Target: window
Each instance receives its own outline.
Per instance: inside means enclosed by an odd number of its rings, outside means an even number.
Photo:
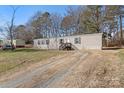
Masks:
[[[42,40],[41,43],[43,46],[45,44],[44,40]]]
[[[81,38],[79,37],[80,38],[75,38],[74,41],[75,44],[81,44]]]
[[[38,40],[38,45],[40,45],[40,40]]]
[[[59,43],[62,44],[60,43],[64,43],[64,39],[60,39]]]
[[[49,45],[49,40],[46,40],[46,44]]]

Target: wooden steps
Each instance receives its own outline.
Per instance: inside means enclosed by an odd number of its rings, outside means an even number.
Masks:
[[[78,48],[71,43],[61,43],[59,47],[59,50],[78,50]]]
[[[72,44],[70,43],[61,43],[59,47],[59,50],[72,50]]]

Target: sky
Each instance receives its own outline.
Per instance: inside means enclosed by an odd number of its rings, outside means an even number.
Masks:
[[[62,15],[63,17],[66,13],[66,10],[68,6],[66,5],[22,5],[24,6],[20,5],[16,13],[15,24],[17,25],[24,24],[38,11],[46,12],[46,11],[50,13],[58,13]],[[12,10],[11,6],[0,5],[0,25],[2,25],[9,21],[10,21],[12,14]],[[18,7],[16,6],[18,5],[14,6],[14,7]]]

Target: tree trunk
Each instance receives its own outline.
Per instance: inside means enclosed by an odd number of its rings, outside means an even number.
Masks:
[[[123,39],[123,35],[122,26],[122,16],[120,14],[120,45],[122,46]]]

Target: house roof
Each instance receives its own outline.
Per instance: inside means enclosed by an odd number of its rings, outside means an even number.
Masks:
[[[69,37],[73,37],[76,36],[74,37],[79,36],[83,36],[92,35],[101,34],[103,33],[87,33],[87,34],[75,35],[67,36],[57,37],[58,38],[64,38]],[[39,39],[35,39],[33,40],[43,39],[47,39],[49,38],[37,38]],[[50,39],[55,38],[57,38],[55,37],[51,37]]]

